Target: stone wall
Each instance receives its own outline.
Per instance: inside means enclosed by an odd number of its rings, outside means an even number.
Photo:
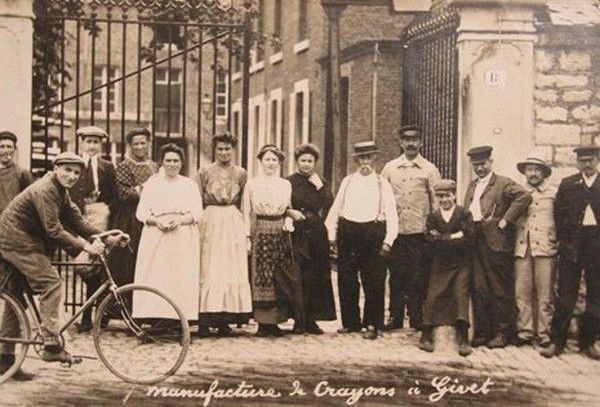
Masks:
[[[550,26],[540,28],[540,39],[535,51],[535,88],[534,92],[535,120],[535,144],[552,163],[555,168],[554,178],[558,179],[575,171],[575,157],[573,153],[573,147],[581,143],[600,143],[600,56],[599,43],[595,30],[572,27],[557,28]]]

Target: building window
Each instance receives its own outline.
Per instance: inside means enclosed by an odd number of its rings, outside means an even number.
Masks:
[[[300,144],[309,142],[310,138],[310,92],[308,78],[294,83],[294,92],[290,94],[289,121],[289,141],[287,153],[291,156],[293,156],[294,147]],[[291,174],[293,170],[293,160],[290,160],[288,170]]]
[[[180,69],[172,68],[169,70],[165,68],[156,68],[155,117],[156,133],[181,133],[181,100],[182,90],[181,73]]]
[[[298,42],[305,40],[308,36],[308,4],[307,0],[298,0],[298,7],[299,5],[298,14],[299,19],[298,24]]]
[[[304,137],[304,128],[303,124],[304,120],[304,99],[305,95],[303,91],[295,94],[295,111],[294,134],[294,144],[299,145],[303,143]]]
[[[216,116],[218,120],[226,120],[228,114],[227,107],[228,89],[227,76],[224,70],[219,70],[217,77],[216,110]]]
[[[282,31],[282,0],[274,0],[273,27],[273,35],[274,39],[273,48],[274,53],[280,52],[282,49],[283,32]]]
[[[267,141],[269,143],[277,143],[277,134],[278,118],[279,120],[278,114],[278,110],[279,100],[272,100],[270,106],[270,114],[269,133],[269,137]]]
[[[93,109],[95,112],[106,113],[107,103],[108,98],[108,110],[112,113],[117,112],[118,106],[118,90],[117,83],[115,82],[94,92],[93,97]],[[112,67],[104,66],[96,66],[94,69],[94,88],[95,88],[117,78],[119,72],[117,67],[111,66]]]

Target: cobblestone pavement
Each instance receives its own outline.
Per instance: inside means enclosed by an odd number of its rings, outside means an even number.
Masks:
[[[276,339],[252,337],[257,327],[252,324],[236,330],[238,337],[194,339],[185,363],[175,376],[158,385],[171,389],[206,390],[212,385],[214,390],[236,388],[243,383],[266,391],[271,387],[278,397],[235,398],[219,399],[216,392],[209,405],[283,405],[305,404],[316,405],[351,405],[357,400],[357,405],[425,405],[439,391],[431,386],[433,378],[446,376],[465,385],[475,383],[480,388],[488,378],[494,383],[487,386],[488,394],[443,395],[437,404],[482,405],[600,405],[600,364],[583,357],[571,349],[563,356],[549,360],[543,359],[534,349],[510,347],[500,350],[476,349],[468,359],[459,357],[451,345],[452,334],[450,330],[441,330],[437,335],[438,350],[431,355],[415,348],[419,336],[411,330],[386,333],[376,341],[363,340],[360,334],[340,335],[335,333],[338,322],[321,323],[327,334],[321,336],[291,335]],[[85,360],[82,364],[67,368],[45,363],[33,357],[31,352],[23,367],[37,374],[36,381],[26,383],[10,381],[0,386],[0,405],[184,405],[202,405],[206,398],[158,397],[148,396],[149,387],[126,384],[112,375],[99,360]],[[73,353],[95,356],[92,335],[70,335],[68,349]],[[330,388],[342,392],[341,388],[355,389],[354,399],[347,390],[344,396],[335,396]],[[296,380],[306,395],[290,395],[294,387]],[[387,395],[369,395],[369,386],[380,388]],[[421,393],[413,395],[417,382]],[[362,387],[364,393],[360,398],[356,394]]]

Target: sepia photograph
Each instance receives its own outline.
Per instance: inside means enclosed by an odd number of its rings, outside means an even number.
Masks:
[[[600,0],[0,0],[0,406],[426,406],[600,406],[600,5]]]

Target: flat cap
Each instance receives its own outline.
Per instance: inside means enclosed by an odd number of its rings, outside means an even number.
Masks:
[[[406,125],[401,127],[398,131],[398,135],[400,138],[405,137],[422,137],[422,131],[420,127],[416,125]]]
[[[76,154],[72,152],[66,151],[68,152],[63,152],[59,154],[55,157],[53,161],[54,165],[65,164],[76,164],[81,166],[85,166],[85,162],[83,158]]]
[[[490,157],[493,150],[492,146],[485,145],[483,146],[477,146],[472,148],[468,150],[466,154],[470,157],[471,162],[480,162],[485,160]]]
[[[108,139],[109,137],[107,132],[103,129],[97,126],[86,126],[84,127],[80,127],[76,132],[77,136],[84,138],[90,136],[97,137],[101,139]]]
[[[582,145],[577,147],[573,150],[576,154],[578,159],[579,158],[591,158],[597,156],[600,151],[600,146],[592,145]]]
[[[456,192],[456,183],[454,180],[448,179],[443,179],[441,180],[435,184],[433,188],[435,193],[452,192]]]
[[[353,151],[352,156],[357,156],[374,154],[379,152],[379,151],[374,141],[365,141],[363,142],[359,142],[354,144],[353,147]]]
[[[7,131],[2,131],[4,132],[0,132],[0,140],[10,140],[14,142],[16,145],[17,139],[16,135],[11,132]]]

